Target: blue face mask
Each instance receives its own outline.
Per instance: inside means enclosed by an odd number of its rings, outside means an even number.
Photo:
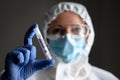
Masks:
[[[85,38],[83,37],[78,36],[74,35],[67,34],[67,35],[61,37],[56,40],[50,40],[49,43],[50,47],[54,53],[55,54],[60,58],[61,58],[63,62],[67,63],[77,58],[78,57],[79,57],[86,45],[85,40]]]

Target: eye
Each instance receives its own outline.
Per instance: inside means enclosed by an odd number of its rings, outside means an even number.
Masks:
[[[55,26],[52,26],[52,27],[48,29],[48,33],[51,34],[60,34],[64,32],[63,28],[59,25]]]
[[[79,35],[81,31],[81,27],[79,25],[75,24],[73,25],[72,26],[72,33],[78,35]]]
[[[51,31],[55,34],[63,32],[62,31],[62,29],[60,28],[55,28]]]

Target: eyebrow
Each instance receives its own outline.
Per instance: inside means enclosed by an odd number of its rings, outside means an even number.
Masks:
[[[54,25],[48,24],[48,26],[55,27],[53,26],[62,27],[65,25],[59,24]],[[74,24],[68,24],[72,27],[77,26],[78,27],[81,25],[78,23]]]

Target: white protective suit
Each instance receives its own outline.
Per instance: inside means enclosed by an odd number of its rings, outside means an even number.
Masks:
[[[79,59],[76,60],[66,64],[67,63],[62,62],[56,55],[52,54],[51,54],[56,61],[56,63],[53,67],[49,68],[48,69],[43,71],[39,71],[32,75],[28,80],[119,80],[118,78],[113,75],[113,74],[109,72],[96,67],[91,65],[90,63],[89,65],[88,59],[89,53],[93,44],[94,40],[94,31],[92,23],[89,15],[86,9],[83,5],[77,3],[69,2],[62,2],[52,7],[48,12],[48,13],[45,14],[45,18],[42,20],[44,21],[42,26],[44,27],[42,29],[43,33],[45,39],[47,35],[46,33],[48,32],[46,32],[48,28],[48,24],[57,17],[57,15],[61,13],[66,10],[67,11],[71,11],[77,14],[82,18],[84,19],[82,20],[85,20],[90,30],[88,41],[88,42],[87,46],[82,54],[79,58]]]

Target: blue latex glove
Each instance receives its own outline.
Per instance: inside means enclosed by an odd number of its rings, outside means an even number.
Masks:
[[[2,80],[25,80],[29,77],[34,73],[39,70],[43,70],[53,65],[56,62],[53,60],[36,60],[36,50],[35,46],[32,45],[32,39],[35,33],[34,33],[33,29],[39,26],[37,24],[33,24],[35,25],[32,25],[26,33],[24,40],[24,46],[20,47],[17,48],[7,54],[5,64],[5,71],[2,76]]]

